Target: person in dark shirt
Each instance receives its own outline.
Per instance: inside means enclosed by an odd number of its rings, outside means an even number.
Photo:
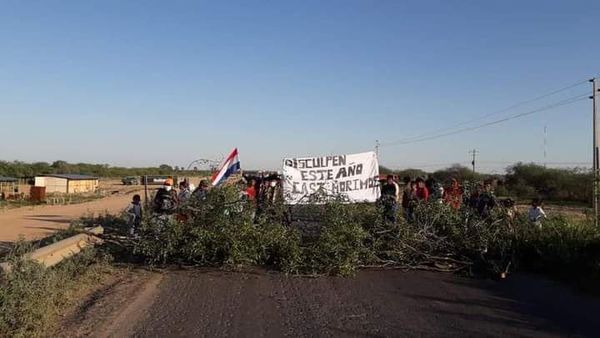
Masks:
[[[405,187],[402,198],[402,205],[404,212],[404,216],[407,222],[412,222],[414,219],[414,209],[417,203],[417,198],[416,194],[417,190],[417,186],[416,182],[412,181],[409,179]]]
[[[207,192],[209,188],[209,184],[207,180],[201,180],[198,187],[193,191],[192,196],[195,200],[201,201],[205,199],[206,197]]]
[[[477,211],[481,217],[486,218],[490,216],[492,210],[496,205],[496,198],[492,190],[491,182],[485,182],[483,188],[483,192],[479,196],[477,203]]]
[[[153,201],[153,208],[155,213],[160,214],[172,214],[178,206],[178,197],[177,191],[172,188],[173,182],[172,178],[168,178],[165,182],[163,187],[159,188],[157,191]]]

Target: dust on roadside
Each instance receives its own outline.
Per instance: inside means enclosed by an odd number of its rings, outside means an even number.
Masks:
[[[117,267],[111,276],[103,280],[100,284],[81,291],[77,302],[61,315],[61,318],[56,325],[57,329],[49,334],[48,337],[108,337],[115,332],[127,330],[126,323],[130,321],[135,321],[135,314],[128,310],[133,299],[145,300],[144,294],[147,290],[149,285],[157,284],[162,277],[161,273],[144,269],[124,267]]]

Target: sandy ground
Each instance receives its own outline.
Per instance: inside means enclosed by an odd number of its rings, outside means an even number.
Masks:
[[[465,278],[449,274],[415,271],[361,271],[353,278],[303,278],[262,271],[240,273],[215,270],[179,270],[144,278],[143,284],[138,281],[121,283],[105,292],[94,295],[69,317],[60,336],[129,337],[216,337],[228,336],[269,337],[296,336],[325,337],[378,337],[399,336],[403,337],[544,336],[596,336],[600,326],[596,318],[600,310],[600,300],[576,292],[558,283],[530,275],[515,275],[506,280],[500,281]]]
[[[143,192],[143,187],[139,186],[124,186],[115,181],[101,181],[100,188],[109,196],[96,200],[83,203],[67,205],[43,205],[23,207],[0,212],[0,244],[14,242],[21,236],[28,240],[34,240],[42,238],[52,234],[55,230],[67,228],[72,220],[85,216],[93,214],[106,213],[117,213],[125,209],[132,198],[133,194]]]

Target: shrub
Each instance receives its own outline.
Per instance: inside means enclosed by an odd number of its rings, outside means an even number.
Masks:
[[[600,273],[600,232],[591,221],[583,221],[575,222],[562,217],[558,217],[546,221],[541,229],[534,227],[522,228],[519,234],[520,238],[518,250],[521,254],[522,263],[524,267],[531,270],[565,276],[572,275],[586,275],[591,276]]]
[[[508,189],[520,198],[532,198],[540,196],[547,200],[568,201],[582,202],[587,203],[591,201],[593,176],[591,172],[577,169],[566,169],[546,168],[541,165],[517,163],[507,169],[506,182]]]
[[[346,205],[336,202],[332,202],[323,207],[324,211],[321,232],[315,241],[309,244],[304,253],[304,265],[307,272],[312,274],[321,273],[340,275],[349,275],[353,273],[359,265],[361,256],[364,256],[367,251],[365,244],[367,233],[360,223],[360,210],[350,205]]]
[[[239,194],[235,188],[227,187],[222,189],[213,189],[206,196],[206,200],[193,202],[180,210],[179,221],[169,216],[154,216],[144,220],[141,229],[141,237],[135,247],[135,252],[146,256],[150,263],[173,263],[236,267],[261,264],[272,265],[285,271],[293,272],[297,271],[300,254],[299,242],[301,237],[295,230],[267,220],[258,224],[253,223],[253,206],[239,199]]]
[[[27,258],[26,254],[33,249],[33,245],[21,241],[16,244],[7,257],[12,266],[11,273],[3,275],[0,279],[0,336],[6,337],[10,336],[19,337],[41,336],[52,330],[52,321],[61,309],[70,302],[73,294],[85,286],[96,284],[109,270],[107,263],[109,259],[107,256],[98,254],[94,249],[85,249],[77,255],[52,268],[47,268]]]

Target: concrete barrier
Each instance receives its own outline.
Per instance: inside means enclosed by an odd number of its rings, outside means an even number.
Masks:
[[[96,227],[88,230],[87,233],[82,233],[59,241],[50,245],[38,249],[27,255],[28,258],[36,261],[47,267],[50,267],[57,264],[63,260],[72,256],[78,253],[86,247],[100,244],[104,241],[94,235],[103,233],[103,227]],[[5,273],[9,273],[12,269],[11,264],[7,262],[0,263],[0,267]]]

